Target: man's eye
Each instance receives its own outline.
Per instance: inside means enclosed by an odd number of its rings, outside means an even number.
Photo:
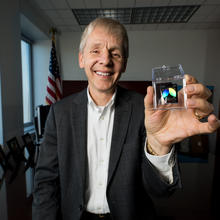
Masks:
[[[116,53],[112,53],[112,56],[118,58],[122,57],[121,56],[120,54]]]
[[[95,53],[94,54],[98,53],[98,50],[92,50],[91,53]]]

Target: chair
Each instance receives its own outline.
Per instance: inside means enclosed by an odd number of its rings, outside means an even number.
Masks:
[[[29,167],[34,168],[35,166],[35,161],[36,145],[34,143],[32,138],[30,134],[29,133],[25,133],[27,134],[22,135],[22,139],[24,143],[24,148],[26,148],[28,152],[29,156],[27,160],[27,162],[25,166],[25,172]]]
[[[9,161],[10,153],[6,155],[1,145],[0,146],[0,164],[4,172],[7,172],[5,171],[9,170],[13,171],[13,168]]]
[[[14,137],[12,138],[6,142],[8,146],[13,158],[16,163],[16,165],[20,165],[20,164],[22,161],[27,162],[27,160],[24,155],[23,149],[20,146],[16,137]]]

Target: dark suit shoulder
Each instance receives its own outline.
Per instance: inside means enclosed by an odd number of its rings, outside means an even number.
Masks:
[[[88,103],[87,102],[87,90],[85,89],[79,92],[75,93],[74,93],[66,97],[65,97],[59,101],[54,104],[53,103],[53,107],[54,109],[59,111],[65,109],[69,109],[70,106],[74,104]]]
[[[129,89],[123,88],[118,86],[118,93],[119,93],[121,98],[125,100],[129,100],[131,102],[135,104],[135,103],[138,104],[144,104],[144,95],[132,90],[127,90]]]

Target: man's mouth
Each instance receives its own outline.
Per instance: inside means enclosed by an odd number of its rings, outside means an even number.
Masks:
[[[96,74],[102,76],[109,76],[113,74],[111,73],[105,72],[95,71]]]

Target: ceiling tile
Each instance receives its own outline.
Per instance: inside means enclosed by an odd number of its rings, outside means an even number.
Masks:
[[[135,5],[135,0],[118,0],[118,6],[119,8],[124,7],[134,7]]]
[[[179,0],[171,0],[169,3],[169,5],[173,5],[171,6],[178,5],[186,5],[186,2],[185,4],[186,0],[181,0],[183,1]]]
[[[159,24],[157,28],[157,30],[169,30],[171,26],[171,24]]]
[[[201,15],[208,15],[214,11],[215,9],[215,7],[213,6],[207,5],[203,6],[203,5],[197,10],[196,14]]]
[[[220,22],[215,22],[217,23],[211,23],[210,27],[214,29],[220,29]]]
[[[85,8],[85,4],[83,0],[66,0],[71,8]]]
[[[192,3],[196,1],[184,0],[171,0],[169,3],[169,5],[175,6],[176,5],[192,5],[195,3]]]
[[[199,4],[202,4],[206,1],[202,0],[197,0],[198,5]]]
[[[184,23],[183,25],[182,23],[182,27],[181,30],[185,30],[187,25],[188,25],[188,23]]]
[[[74,31],[72,26],[68,27],[70,26],[58,26],[59,31],[63,32],[61,33],[69,32],[73,32]]]
[[[81,31],[81,30],[80,26],[76,25],[75,26],[73,25],[69,26],[58,26],[57,28],[62,32],[77,32]]]
[[[130,26],[130,30],[135,31],[143,31],[145,26],[146,25],[141,24],[137,24],[135,25],[128,25]]]
[[[189,29],[191,30],[201,28],[207,29],[208,28],[220,28],[219,24],[220,20],[220,0],[32,0],[33,4],[38,8],[43,9],[42,12],[46,14],[53,22],[55,25],[60,27],[67,32],[70,31],[78,31],[82,30],[85,26],[79,26],[76,22],[75,18],[70,8],[80,9],[91,8],[118,8],[126,7],[124,8],[133,7],[146,7],[180,5],[188,5],[201,4],[202,6],[195,13],[191,18],[188,23],[179,25],[175,24],[138,25],[128,25],[126,26],[128,30],[142,30],[142,28],[148,30],[168,30],[173,28],[178,29],[182,25],[183,29]]]
[[[184,25],[183,23],[179,24],[173,24],[170,26],[170,30],[182,30]]]
[[[45,14],[51,19],[59,19],[59,16],[57,11],[55,10],[44,10]]]
[[[205,0],[194,0],[189,2],[191,3],[189,4],[197,4],[202,5],[203,4]]]
[[[50,3],[50,0],[33,0],[34,4],[38,6],[36,7],[39,7],[41,9],[53,9],[53,7]]]
[[[75,18],[64,18],[62,19],[61,19],[63,23],[63,24],[68,25],[78,25],[77,20],[76,22]]]
[[[187,5],[193,5],[204,4],[202,3],[206,0],[186,0],[183,2]],[[180,0],[180,1],[181,1],[182,0]]]
[[[203,2],[205,3],[204,4],[210,5],[208,4],[213,5],[220,5],[220,1],[218,0],[207,0]]]
[[[58,26],[63,25],[61,26],[65,25],[65,23],[62,19],[58,18],[54,18],[51,20],[55,23],[53,24],[57,24],[55,25]]]
[[[74,17],[74,16],[71,10],[69,9],[67,10],[58,10],[58,13],[61,18],[70,18]]]
[[[210,26],[210,24],[208,23],[198,23],[196,28],[199,29],[208,29]]]
[[[169,4],[170,0],[153,0],[152,2],[152,6],[167,6]]]
[[[214,9],[213,14],[220,14],[220,5],[216,6],[215,7],[215,11]]]
[[[191,23],[198,22],[200,22],[205,21],[203,20],[207,18],[207,15],[195,15],[193,16],[192,16],[188,22]]]
[[[135,6],[138,7],[148,7],[152,5],[153,0],[136,0]]]
[[[197,28],[198,24],[199,23],[188,23],[182,26],[184,27],[182,29],[192,30]]]
[[[220,22],[220,15],[218,14],[210,14],[206,19],[207,22]]]
[[[89,0],[84,0],[85,2],[85,7],[88,8],[100,8],[101,7],[100,3],[100,0],[91,0],[93,1]]]
[[[144,25],[144,30],[149,30],[147,31],[151,30],[149,31],[153,30],[157,30],[158,28],[158,24],[146,24],[148,25]]]
[[[101,8],[117,8],[118,4],[117,5],[118,1],[116,0],[101,0]]]
[[[65,0],[52,0],[50,1],[52,6],[57,9],[68,9],[68,6]]]
[[[212,28],[211,23],[201,23],[197,24],[196,30],[197,29],[212,29],[213,27]]]

